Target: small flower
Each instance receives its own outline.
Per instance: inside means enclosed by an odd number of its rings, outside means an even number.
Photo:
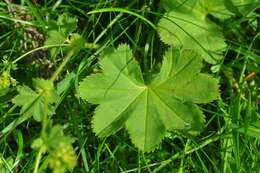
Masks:
[[[15,79],[11,77],[9,73],[5,71],[0,75],[0,89],[5,89],[10,87],[11,86],[16,86],[17,83]]]
[[[77,158],[76,159],[76,155],[71,145],[66,144],[62,143],[54,150],[55,151],[51,154],[51,158],[49,161],[49,165],[51,169],[52,169],[54,173],[65,173],[67,169],[68,170],[71,171],[75,167]]]
[[[8,88],[9,87],[11,83],[10,82],[10,76],[7,72],[3,72],[0,77],[0,88]]]

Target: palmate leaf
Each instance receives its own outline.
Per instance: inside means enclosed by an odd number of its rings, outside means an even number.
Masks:
[[[207,18],[209,11],[214,11],[208,8],[215,5],[211,3],[208,3],[213,1],[204,1],[206,2],[199,0],[190,0],[186,1],[182,0],[175,0],[171,1],[167,1],[168,3],[167,8],[172,9],[171,11],[167,12],[159,22],[158,26],[158,30],[161,40],[167,44],[177,46],[181,46],[186,49],[193,49],[199,52],[206,61],[213,64],[218,60],[222,58],[222,52],[226,47],[225,41],[222,32],[218,26]]]
[[[169,49],[165,55],[161,70],[150,83],[146,84],[143,78],[140,67],[134,58],[130,48],[126,45],[120,45],[118,49],[104,56],[100,63],[103,73],[94,74],[85,78],[80,84],[78,93],[81,97],[94,104],[99,104],[95,111],[93,119],[93,128],[95,133],[100,137],[108,136],[114,133],[125,125],[129,133],[132,141],[139,149],[146,151],[151,151],[160,143],[167,130],[200,130],[203,126],[204,120],[204,116],[201,110],[195,103],[204,103],[209,102],[217,98],[218,94],[218,88],[217,81],[213,78],[205,74],[201,74],[202,60],[198,54],[190,50]]]

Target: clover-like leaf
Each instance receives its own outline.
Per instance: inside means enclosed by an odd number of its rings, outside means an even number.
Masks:
[[[167,12],[160,21],[158,25],[158,30],[161,40],[167,44],[177,46],[181,46],[186,49],[193,49],[199,52],[206,61],[210,63],[216,63],[216,61],[222,58],[222,52],[226,47],[225,41],[222,32],[218,26],[207,18],[207,16],[209,13],[209,3],[206,4],[199,0],[189,0],[184,2],[183,0],[174,0],[170,1],[172,5],[174,10]]]
[[[204,116],[201,110],[195,103],[207,103],[217,98],[218,94],[218,86],[216,80],[208,75],[199,73],[202,66],[202,60],[196,52],[189,50],[170,49],[165,54],[160,73],[155,76],[150,83],[146,83],[143,78],[140,67],[134,58],[130,48],[126,45],[120,45],[115,51],[104,55],[100,62],[103,73],[94,74],[85,78],[80,84],[78,92],[81,97],[94,104],[99,104],[95,111],[93,119],[93,128],[95,133],[100,137],[109,136],[125,126],[129,133],[132,141],[139,149],[146,151],[151,151],[160,143],[167,130],[200,130],[203,126],[204,120]]]
[[[41,121],[44,115],[45,111],[45,102],[47,99],[47,114],[49,115],[53,114],[54,110],[52,104],[57,102],[58,98],[59,98],[58,94],[57,94],[52,82],[47,80],[41,79],[35,79],[34,82],[36,91],[33,90],[27,86],[18,86],[17,89],[19,93],[13,100],[13,103],[17,105],[22,107],[20,113],[23,114],[28,115],[28,117],[33,116],[36,121]]]

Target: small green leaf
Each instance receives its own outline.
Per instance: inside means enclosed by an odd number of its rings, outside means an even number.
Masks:
[[[162,67],[161,72],[154,77],[150,83],[146,83],[143,78],[140,67],[134,58],[130,48],[126,45],[121,45],[115,51],[104,55],[100,62],[103,73],[94,74],[86,78],[80,83],[79,90],[79,96],[91,103],[98,104],[93,119],[93,128],[95,133],[100,137],[108,136],[114,133],[125,125],[129,133],[132,141],[139,149],[146,151],[151,151],[160,143],[167,130],[172,130],[199,131],[203,126],[204,120],[204,116],[201,110],[195,103],[204,103],[209,102],[217,98],[218,94],[218,90],[217,81],[208,75],[199,73],[202,66],[202,60],[196,52],[189,50],[169,49],[165,54]]]
[[[48,36],[44,44],[45,45],[57,45],[64,44],[67,38],[67,36],[63,33],[56,30],[50,30],[47,34]],[[57,51],[61,48],[52,48],[51,51],[51,57],[53,57],[59,52]]]
[[[38,149],[44,145],[44,142],[42,138],[37,138],[34,140],[33,141],[32,145],[31,143],[31,148],[36,149]]]
[[[58,17],[57,24],[59,28],[60,31],[66,35],[68,35],[74,31],[76,30],[77,26],[77,22],[78,22],[77,18],[73,16],[66,13],[63,14]]]
[[[43,79],[35,79],[33,80],[35,87],[35,88],[38,93],[43,92],[44,92],[44,97],[48,99],[48,101],[50,104],[55,103],[58,101],[59,97],[59,95],[57,93],[56,89],[55,89],[52,81]]]
[[[62,14],[62,15],[58,17],[57,22],[53,22],[52,27],[51,26],[47,34],[48,36],[44,44],[45,45],[56,45],[63,44],[68,41],[68,39],[71,33],[76,30],[77,22],[77,18],[71,16],[67,14]],[[75,47],[75,43],[77,42],[79,49],[82,48],[82,42],[84,42],[84,40],[82,39],[78,39],[81,37],[71,36],[75,39],[71,39],[74,43],[73,47]],[[51,51],[51,57],[53,57],[61,50],[63,50],[60,48],[52,48]]]
[[[49,149],[50,148],[54,149],[60,146],[58,145],[60,144],[68,144],[68,145],[72,144],[75,140],[74,138],[67,136],[64,135],[62,127],[60,125],[56,125],[52,127],[49,131],[48,135],[46,139],[44,139],[44,141],[47,145]]]
[[[47,98],[48,108],[47,113],[48,115],[52,115],[54,113],[54,109],[52,105],[54,103],[56,103],[59,98],[59,97],[55,90],[52,82],[42,79],[35,79],[34,82],[36,91],[35,91],[30,88],[26,86],[18,86],[17,89],[19,93],[13,100],[13,103],[17,105],[22,107],[20,113],[21,114],[25,114],[29,116],[27,117],[33,116],[36,121],[41,121],[43,117],[46,110],[45,109],[45,102]]]
[[[73,33],[72,35],[71,33],[70,40],[71,45],[70,48],[74,48],[75,51],[78,51],[84,48],[85,46],[85,40],[78,34],[77,33]]]

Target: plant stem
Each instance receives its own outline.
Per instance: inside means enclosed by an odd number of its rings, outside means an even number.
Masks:
[[[30,54],[31,54],[40,50],[45,49],[57,47],[65,47],[71,45],[69,44],[57,44],[55,45],[48,45],[36,48],[27,52],[16,59],[12,62],[14,64],[21,60],[22,59]]]
[[[101,13],[106,12],[117,12],[129,14],[141,19],[142,20],[152,27],[155,30],[157,30],[157,27],[150,21],[146,18],[141,15],[139,15],[139,14],[129,10],[121,8],[102,8],[104,9],[99,9],[88,12],[87,14]]]
[[[201,149],[209,144],[214,142],[218,140],[222,137],[222,138],[230,134],[222,134],[222,136],[219,134],[217,134],[213,136],[208,139],[207,139],[199,145],[198,146],[193,148],[189,150],[184,149],[186,150],[182,153],[183,152],[179,152],[174,155],[168,159],[163,161],[162,161],[160,166],[153,170],[153,173],[156,173],[163,169],[165,167],[172,162],[177,159],[181,157],[185,157],[184,156],[192,153]]]
[[[63,69],[64,67],[69,61],[73,55],[74,53],[74,49],[71,49],[66,56],[63,62],[62,62],[58,68],[54,73],[50,79],[53,83]]]
[[[38,153],[36,158],[35,165],[33,173],[38,173],[39,165],[40,164],[41,156],[42,155],[44,151],[44,147],[41,147]]]
[[[74,49],[70,50],[64,60],[60,65],[56,71],[55,71],[50,80],[53,82],[54,82],[57,77],[63,69],[64,67],[69,61],[73,55],[74,53]],[[45,136],[45,132],[47,124],[48,124],[47,119],[48,103],[48,98],[49,97],[45,98],[45,114],[43,118],[42,128],[41,132],[41,136],[43,137]],[[44,151],[44,147],[42,146],[39,151],[36,158],[34,172],[32,173],[38,173],[38,171],[40,163],[41,156]]]

